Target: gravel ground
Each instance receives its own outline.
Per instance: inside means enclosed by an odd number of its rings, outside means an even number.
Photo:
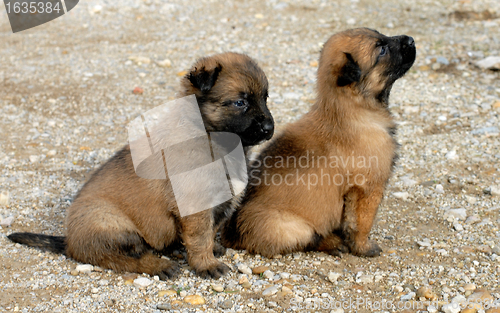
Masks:
[[[392,0],[286,1],[236,1],[229,3],[207,0],[191,1],[125,0],[119,2],[86,0],[62,18],[24,32],[12,35],[4,9],[0,7],[0,311],[41,312],[148,312],[165,309],[180,312],[263,311],[386,312],[417,312],[417,307],[428,312],[460,312],[451,303],[466,303],[476,299],[500,301],[500,191],[499,152],[500,72],[478,67],[475,63],[489,56],[500,56],[500,2],[496,0],[418,0],[413,2]],[[175,254],[184,270],[176,280],[164,282],[146,275],[126,275],[80,265],[65,257],[13,244],[4,237],[15,230],[61,234],[65,210],[87,177],[126,142],[126,124],[140,113],[175,98],[180,75],[199,57],[228,50],[247,53],[258,60],[270,79],[270,107],[278,126],[300,118],[314,101],[315,76],[320,47],[336,31],[359,26],[371,27],[389,35],[407,34],[416,38],[417,60],[411,71],[395,84],[390,106],[399,124],[400,158],[382,204],[371,236],[385,249],[383,255],[372,260],[346,255],[341,259],[320,253],[298,253],[269,259],[230,249],[222,259],[234,269],[230,274],[218,280],[204,280],[193,275],[181,251]],[[143,94],[132,94],[134,87],[143,87]],[[464,312],[484,312],[488,307],[476,308]]]

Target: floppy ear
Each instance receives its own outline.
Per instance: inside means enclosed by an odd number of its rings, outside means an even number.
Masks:
[[[214,68],[208,71],[204,65],[201,69],[196,68],[191,72],[187,76],[188,79],[194,87],[200,90],[204,93],[208,92],[215,84],[219,74],[223,67],[219,64]]]
[[[337,85],[341,87],[346,86],[354,82],[359,82],[359,81],[361,77],[361,71],[359,66],[353,58],[351,54],[349,53],[345,53],[346,59],[347,57],[347,61],[344,65],[340,71],[340,74],[337,81]]]

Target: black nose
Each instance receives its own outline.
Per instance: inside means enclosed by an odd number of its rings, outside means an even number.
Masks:
[[[409,36],[408,36],[404,42],[404,44],[405,44],[411,47],[414,46],[415,43],[413,38]]]
[[[271,120],[266,120],[262,123],[261,128],[265,133],[272,133],[274,130],[274,122]]]

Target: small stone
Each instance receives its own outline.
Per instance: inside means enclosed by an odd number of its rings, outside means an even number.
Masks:
[[[130,56],[128,59],[134,62],[138,65],[146,64],[150,64],[151,63],[151,59],[147,57],[137,56]]]
[[[206,302],[204,298],[198,295],[189,295],[184,298],[184,302],[188,303],[192,305],[202,305]]]
[[[163,310],[168,311],[172,310],[172,305],[169,303],[165,303],[163,304],[158,304],[157,307],[158,310]]]
[[[468,217],[467,218],[465,222],[467,224],[473,224],[477,223],[481,221],[480,217],[477,215],[473,215]]]
[[[5,218],[0,221],[0,226],[6,227],[10,227],[12,225],[14,218],[15,217],[11,216],[6,218]]]
[[[57,151],[55,150],[50,150],[47,152],[47,156],[55,156],[57,153]]]
[[[251,288],[252,285],[251,282],[247,281],[243,283],[242,282],[241,286],[248,289]]]
[[[476,285],[474,284],[466,284],[463,288],[465,289],[463,290],[470,291],[474,291],[476,289]]]
[[[466,209],[460,208],[462,209],[453,209],[447,210],[444,214],[444,218],[449,221],[452,222],[456,219],[461,220],[466,220],[467,216],[467,214]]]
[[[238,265],[238,269],[241,273],[249,275],[252,275],[252,270],[246,265],[242,263]]]
[[[83,273],[88,274],[92,272],[94,267],[92,266],[94,265],[86,264],[81,264],[76,266],[76,271],[80,272],[78,273]]]
[[[318,62],[316,61],[312,61],[308,64],[312,67],[317,67],[318,66]]]
[[[438,311],[438,309],[432,305],[430,305],[427,307],[427,311],[430,313],[437,313]]]
[[[242,275],[239,280],[239,283],[240,285],[244,283],[244,282],[248,282],[248,279],[246,275]]]
[[[169,297],[173,297],[177,296],[177,292],[175,290],[169,289],[171,290],[162,290],[158,292],[158,297],[169,296]]]
[[[476,250],[480,252],[484,253],[488,255],[491,255],[492,254],[492,250],[490,246],[486,245],[480,245],[476,247]]]
[[[252,269],[252,271],[253,274],[259,275],[263,273],[268,270],[269,270],[269,267],[265,266],[259,266]]]
[[[291,275],[290,278],[293,282],[296,282],[301,280],[303,278],[299,275],[293,274],[295,275]]]
[[[283,294],[284,295],[292,294],[294,292],[291,289],[286,286],[283,286],[281,291]]]
[[[187,73],[187,71],[182,71],[180,72],[179,73],[178,71],[177,76],[181,77],[186,75]]]
[[[451,303],[443,305],[441,310],[445,313],[459,313],[461,309],[460,310],[460,305],[457,303]]]
[[[427,299],[432,301],[437,300],[437,295],[435,295],[429,287],[424,286],[422,287],[421,287],[417,290],[416,297],[419,299],[423,297]]]
[[[278,292],[278,288],[276,286],[272,286],[268,288],[263,291],[262,294],[264,296],[270,296],[276,294]]]
[[[140,95],[144,93],[144,92],[143,88],[139,87],[135,87],[132,92],[133,94]]]
[[[73,270],[69,273],[73,276],[77,276],[79,274],[79,270],[78,272],[75,268],[75,270]]]
[[[187,291],[186,290],[182,290],[179,292],[179,296],[184,298],[185,297],[187,296]]]
[[[435,189],[436,193],[443,194],[444,194],[444,189],[442,185],[441,184],[437,184],[435,187]]]
[[[462,295],[459,295],[455,296],[455,297],[451,299],[451,303],[456,303],[463,304],[467,302],[466,298]]]
[[[228,310],[232,309],[233,305],[233,301],[229,299],[226,299],[228,300],[223,301],[220,305],[222,309]]]
[[[329,272],[328,276],[328,280],[333,283],[337,282],[338,278],[342,275],[341,273],[331,272]]]
[[[500,196],[500,186],[491,186],[490,188],[490,192],[492,196]]]
[[[286,272],[282,272],[284,273],[280,273],[279,275],[281,279],[288,279],[290,278],[290,274]]]
[[[353,18],[350,18],[346,21],[348,25],[354,25],[356,22],[357,21]]]
[[[495,301],[495,299],[491,294],[489,291],[482,289],[477,289],[474,293],[470,295],[467,299],[469,303],[473,302],[477,303],[480,302],[484,304],[484,303],[488,302]]]
[[[394,192],[393,195],[395,198],[404,200],[405,202],[408,199],[409,195],[409,193],[407,192]]]
[[[453,225],[454,229],[457,231],[462,231],[464,230],[463,226],[460,223],[456,222]]]
[[[440,255],[444,256],[448,255],[448,251],[444,249],[439,249],[435,250],[436,253]]]
[[[405,295],[401,296],[400,300],[403,301],[407,301],[411,300],[415,298],[416,294],[415,292],[411,292]]]
[[[273,308],[277,307],[277,303],[272,301],[269,301],[267,304],[267,305],[269,308]]]
[[[157,64],[158,66],[163,67],[171,67],[172,63],[169,59],[165,59],[165,60],[158,61]]]
[[[30,157],[29,155],[29,160],[31,163],[35,163],[39,162],[40,158],[39,156],[35,155],[31,155]]]
[[[218,284],[213,284],[212,287],[213,290],[217,292],[222,292],[224,291],[224,287],[222,285]]]
[[[475,64],[479,67],[483,69],[498,70],[500,70],[500,56],[490,56],[476,62]]]
[[[426,240],[422,240],[424,241],[417,241],[417,244],[421,247],[430,247],[431,245],[430,241]]]
[[[436,59],[436,62],[444,65],[449,65],[449,62],[447,58],[442,56],[438,56]]]
[[[372,283],[374,278],[373,275],[362,275],[355,281],[358,283],[365,284]]]
[[[268,270],[266,270],[263,274],[263,276],[267,278],[268,279],[273,279],[274,277],[274,273],[272,271]]]
[[[8,206],[10,201],[9,191],[3,190],[0,194],[0,206]]]
[[[153,281],[145,277],[140,277],[136,279],[133,282],[134,285],[139,288],[145,288],[153,283]]]
[[[98,288],[92,288],[91,292],[95,294],[99,292]]]
[[[465,196],[468,203],[473,205],[474,204],[477,202],[477,198],[469,196]]]

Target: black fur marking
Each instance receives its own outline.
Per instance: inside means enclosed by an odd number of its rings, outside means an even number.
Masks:
[[[308,245],[304,250],[307,251],[314,251],[318,248],[320,244],[323,239],[323,236],[319,235],[320,234],[315,233],[311,241]]]
[[[18,243],[33,247],[38,248],[44,251],[48,251],[59,254],[65,254],[66,246],[65,237],[61,236],[53,236],[41,234],[29,233],[13,233],[6,237],[16,243]]]
[[[153,248],[140,236],[136,233],[132,233],[128,232],[120,237],[118,244],[118,248],[121,254],[124,254],[131,257],[138,259],[146,252]]]
[[[187,78],[191,82],[194,87],[200,89],[203,93],[207,93],[215,84],[219,74],[222,69],[222,65],[218,64],[219,65],[212,70],[206,70],[204,67],[199,70],[195,68],[195,70],[188,74]]]
[[[239,210],[236,210],[231,216],[224,226],[222,230],[223,234],[221,234],[221,239],[222,237],[223,241],[227,241],[225,245],[230,242],[230,246],[235,247],[233,246],[238,246],[241,241],[241,235],[238,228],[238,216]]]
[[[217,206],[212,209],[212,214],[214,222],[214,226],[217,227],[224,222],[228,218],[232,211],[230,204],[231,204],[231,200]]]
[[[361,78],[361,70],[359,66],[355,60],[353,58],[351,54],[347,53],[345,53],[347,60],[346,64],[342,67],[340,74],[337,81],[337,85],[340,87],[346,86],[354,82],[359,82]]]

